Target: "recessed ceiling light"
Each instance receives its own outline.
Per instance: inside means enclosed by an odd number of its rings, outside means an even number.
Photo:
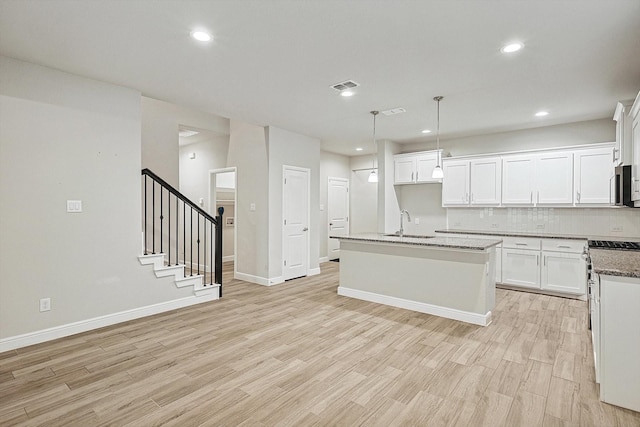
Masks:
[[[431,133],[431,130],[427,129],[425,129],[421,131],[422,133],[426,134]]]
[[[521,43],[514,43],[506,45],[505,46],[501,48],[501,52],[506,53],[512,53],[518,51],[524,47],[525,46]]]
[[[195,31],[191,32],[191,36],[198,41],[207,42],[212,40],[212,36],[208,33],[204,31],[200,30]]]
[[[354,95],[356,93],[350,90],[342,90],[340,93],[341,96],[346,97],[350,97]]]
[[[540,111],[534,114],[536,115],[534,116],[539,117],[543,117],[548,115],[550,113],[546,111]]]
[[[358,151],[362,151],[364,149],[360,147],[358,147],[354,150]]]

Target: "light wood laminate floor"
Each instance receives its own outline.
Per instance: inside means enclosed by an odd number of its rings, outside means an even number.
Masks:
[[[640,414],[598,402],[585,302],[499,289],[493,324],[483,327],[337,296],[339,263],[322,263],[322,274],[268,288],[231,279],[227,270],[223,299],[34,346],[0,354],[0,426],[200,426],[312,426],[640,426]]]

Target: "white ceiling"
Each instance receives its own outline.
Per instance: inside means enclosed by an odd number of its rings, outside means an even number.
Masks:
[[[436,104],[431,98],[441,94],[441,137],[447,138],[611,117],[617,100],[633,99],[640,88],[640,0],[411,1],[407,0],[235,0],[231,1],[151,0],[0,0],[0,54],[140,90],[144,95],[260,125],[271,125],[321,139],[325,150],[354,156],[356,146],[364,146],[364,153],[373,151],[371,111],[403,107],[407,113],[377,119],[377,137],[400,142],[432,141],[436,136],[420,134],[423,128],[435,129]],[[343,99],[329,86],[348,79],[361,83],[356,96]],[[206,46],[188,36],[194,28],[206,28],[216,37]],[[524,42],[525,49],[508,57],[500,53],[500,46],[515,39]],[[544,119],[532,115],[543,108],[551,113]]]

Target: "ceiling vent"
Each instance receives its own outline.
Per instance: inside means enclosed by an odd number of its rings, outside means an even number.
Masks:
[[[356,87],[360,85],[352,80],[348,80],[331,86],[334,89],[340,92],[347,89],[351,89]]]
[[[406,109],[399,107],[397,108],[395,108],[383,111],[381,112],[385,115],[388,116],[398,114],[407,112],[406,111]]]

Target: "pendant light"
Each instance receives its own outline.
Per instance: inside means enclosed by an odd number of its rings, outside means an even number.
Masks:
[[[437,179],[442,179],[444,176],[443,170],[440,163],[441,159],[440,151],[439,146],[439,137],[440,115],[440,102],[443,98],[443,96],[437,96],[433,98],[437,103],[437,164],[432,173],[432,178]]]
[[[368,182],[373,183],[377,183],[378,181],[378,175],[376,174],[375,165],[375,157],[377,154],[376,131],[376,117],[379,112],[374,110],[374,111],[369,112],[373,115],[373,143],[375,147],[375,153],[374,157],[372,161],[372,170],[368,178]]]

